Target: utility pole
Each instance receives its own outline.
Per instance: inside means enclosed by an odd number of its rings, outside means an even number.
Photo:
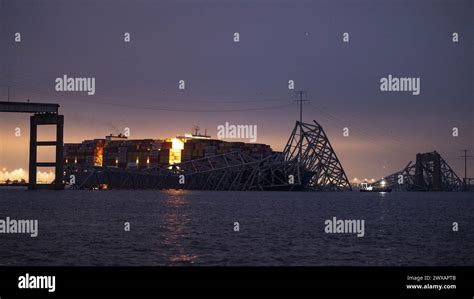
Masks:
[[[2,85],[4,84],[0,85],[2,87],[7,87],[7,100],[9,103],[10,99],[10,87],[12,87],[12,85]]]
[[[305,91],[295,91],[295,94],[300,97],[294,101],[299,102],[300,106],[300,123],[302,123],[302,106],[303,102],[308,102],[308,100],[303,100],[303,95],[307,95],[307,92]]]
[[[467,185],[467,159],[470,158],[474,157],[474,156],[467,154],[471,151],[467,149],[463,149],[464,155],[459,157],[464,158],[464,167],[465,172],[464,179],[464,184]]]
[[[296,96],[299,96],[299,100],[298,98],[294,101],[299,102],[300,108],[300,113],[299,126],[300,130],[299,134],[300,136],[298,152],[298,161],[300,161],[302,155],[303,139],[303,129],[302,125],[303,121],[302,116],[302,108],[303,102],[308,102],[308,100],[304,100],[302,96],[307,94],[307,92],[305,91],[295,91]]]

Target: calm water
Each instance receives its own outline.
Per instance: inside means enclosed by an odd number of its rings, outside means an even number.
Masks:
[[[39,219],[39,235],[35,238],[25,235],[0,234],[0,265],[381,265],[474,265],[474,193],[352,193],[249,192],[145,191],[34,191],[0,189],[0,219]],[[359,238],[351,234],[325,234],[324,221],[335,216],[339,219],[365,219],[365,237]],[[451,224],[455,221],[459,223],[459,232],[453,232]],[[131,232],[124,232],[124,222],[131,222]],[[240,232],[234,232],[235,221],[240,222]]]

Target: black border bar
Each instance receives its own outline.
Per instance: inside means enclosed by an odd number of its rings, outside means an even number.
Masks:
[[[426,297],[437,298],[474,298],[474,267],[0,267],[0,299],[17,298],[109,298],[174,298],[178,297],[193,298],[272,298],[276,297],[301,298],[318,298],[322,297],[339,298],[422,298]],[[54,275],[56,280],[56,291],[50,294],[46,289],[36,290],[18,288],[18,277],[26,274],[39,276]],[[430,281],[431,284],[456,285],[456,289],[442,290],[425,289],[419,290],[407,290],[407,284],[424,284],[428,281],[419,282],[407,280],[407,276],[430,277],[443,277],[456,276],[455,280]]]

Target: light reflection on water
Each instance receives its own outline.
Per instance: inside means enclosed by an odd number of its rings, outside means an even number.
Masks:
[[[192,233],[189,227],[191,220],[185,209],[189,204],[186,195],[189,191],[183,190],[168,190],[163,192],[167,195],[163,204],[166,208],[163,217],[164,226],[160,236],[164,245],[174,249],[174,253],[168,257],[169,260],[172,264],[177,263],[192,264],[198,257],[196,254],[189,254],[186,244],[183,242],[186,237],[187,236]]]

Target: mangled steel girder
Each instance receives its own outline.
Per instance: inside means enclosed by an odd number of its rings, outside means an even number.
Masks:
[[[305,187],[306,189],[328,191],[339,191],[352,190],[348,179],[343,168],[322,127],[314,120],[314,124],[310,124],[297,122],[287,143],[283,152],[284,158],[287,161],[296,160],[302,170],[305,177],[310,177],[309,182]]]
[[[411,162],[402,170],[375,182],[373,185],[380,186],[384,180],[384,183],[395,191],[461,191],[463,188],[463,184],[461,180],[439,153],[432,151],[434,152],[422,153],[418,153],[415,165]]]
[[[203,190],[303,190],[338,191],[351,190],[351,187],[340,162],[337,157],[322,127],[315,120],[313,124],[309,124],[297,122],[283,152],[274,154],[262,159],[256,159],[242,153],[236,152],[199,159],[182,163],[176,165],[177,171],[185,175],[187,184],[184,188]]]

